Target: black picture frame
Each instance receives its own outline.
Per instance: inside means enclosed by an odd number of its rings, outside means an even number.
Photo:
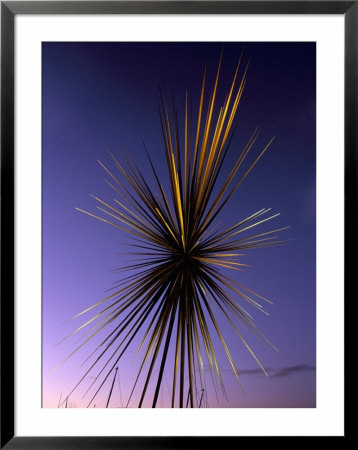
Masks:
[[[1,1],[1,214],[2,218],[1,235],[1,421],[1,436],[0,447],[7,449],[69,449],[82,448],[95,449],[99,448],[108,449],[122,448],[127,449],[157,449],[161,448],[176,449],[198,448],[224,446],[228,448],[242,444],[246,437],[42,437],[14,436],[15,413],[14,406],[14,247],[14,68],[14,19],[17,14],[275,14],[335,14],[344,15],[345,25],[345,235],[345,305],[349,292],[353,292],[353,253],[356,242],[354,214],[357,208],[358,108],[358,1],[175,1],[150,1]],[[348,410],[349,399],[345,396],[345,432],[344,439],[350,437]],[[348,336],[349,328],[345,318],[345,355],[349,354],[348,346],[351,341]],[[352,376],[346,369],[345,393]]]

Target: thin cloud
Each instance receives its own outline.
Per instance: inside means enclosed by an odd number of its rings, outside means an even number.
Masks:
[[[294,365],[280,368],[276,370],[266,366],[265,370],[270,378],[274,378],[285,377],[290,376],[296,373],[305,372],[311,372],[316,370],[315,366],[300,364],[302,365]],[[252,376],[260,375],[264,375],[262,369],[259,368],[255,369],[237,369],[239,376],[245,375]],[[233,373],[232,368],[225,368],[220,371],[225,372]],[[204,371],[208,371],[210,369],[207,367],[205,367]]]
[[[307,365],[292,365],[294,366],[289,366],[282,368],[270,375],[270,377],[277,377],[275,378],[282,377],[286,377],[299,372],[309,372],[314,371],[317,369],[313,366]]]

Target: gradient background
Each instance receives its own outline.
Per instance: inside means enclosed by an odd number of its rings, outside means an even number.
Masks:
[[[75,314],[105,297],[104,291],[120,278],[111,271],[124,263],[123,256],[117,254],[128,240],[124,232],[76,211],[75,206],[96,213],[96,202],[89,197],[90,192],[110,202],[114,193],[104,182],[104,172],[96,161],[100,160],[112,167],[105,149],[128,148],[146,176],[148,167],[143,145],[144,141],[162,178],[165,174],[164,154],[158,113],[159,85],[163,86],[169,94],[174,91],[179,114],[183,111],[186,88],[193,103],[193,110],[197,109],[204,64],[208,56],[208,87],[213,82],[222,44],[209,43],[43,43],[43,374],[43,407],[56,407],[61,394],[65,397],[87,367],[80,367],[92,344],[52,371],[75,347],[77,336],[56,344],[85,320],[63,323]],[[253,266],[242,272],[231,273],[238,281],[274,302],[266,307],[269,317],[253,310],[256,326],[279,348],[279,353],[263,345],[248,333],[244,334],[270,376],[266,377],[226,323],[220,323],[239,371],[244,392],[240,388],[224,355],[218,352],[229,400],[213,395],[209,373],[203,406],[211,407],[315,407],[316,397],[315,348],[315,174],[316,48],[314,43],[245,43],[244,62],[250,61],[246,87],[237,113],[238,125],[223,172],[227,174],[255,127],[259,125],[261,133],[249,160],[253,159],[272,136],[276,136],[275,141],[239,189],[220,217],[229,225],[267,206],[282,214],[259,231],[290,225],[290,229],[281,233],[282,238],[293,239],[286,246],[249,250],[242,261]],[[134,345],[119,365],[119,375],[113,391],[110,407],[125,406],[141,357],[134,358]],[[243,43],[225,43],[217,105],[221,104],[231,81]],[[69,397],[68,407],[85,407],[90,397],[83,398],[85,384]],[[171,371],[168,367],[157,406],[168,406]],[[96,407],[104,407],[113,376],[95,400]],[[136,407],[136,394],[129,406]],[[145,407],[151,404],[149,395]]]

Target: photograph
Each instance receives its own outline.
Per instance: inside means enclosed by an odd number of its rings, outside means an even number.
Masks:
[[[42,408],[316,408],[316,42],[148,42],[45,41],[41,43],[42,167]]]

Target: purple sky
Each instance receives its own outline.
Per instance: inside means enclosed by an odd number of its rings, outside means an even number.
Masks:
[[[63,324],[66,320],[105,297],[105,293],[121,276],[110,271],[124,264],[123,256],[117,254],[128,240],[124,232],[76,211],[76,207],[95,213],[96,203],[89,194],[111,201],[115,197],[104,181],[104,172],[96,160],[111,164],[105,146],[115,151],[118,147],[129,150],[146,176],[148,165],[143,146],[144,142],[161,176],[165,177],[164,150],[158,112],[159,84],[169,93],[173,90],[178,108],[182,113],[186,88],[196,111],[206,53],[208,57],[209,87],[214,78],[222,44],[192,43],[43,43],[43,363],[43,407],[56,407],[61,393],[64,398],[87,367],[81,365],[94,344],[89,345],[55,371],[51,370],[75,348],[77,335],[55,346],[64,337],[85,321],[81,319]],[[216,340],[228,399],[214,395],[209,374],[203,404],[210,407],[315,407],[316,396],[315,289],[315,192],[316,154],[315,150],[316,72],[315,64],[316,48],[314,43],[245,43],[244,62],[250,60],[246,86],[237,114],[238,124],[223,171],[226,175],[257,124],[261,131],[251,157],[251,161],[273,135],[275,141],[239,189],[221,216],[221,220],[229,225],[263,208],[270,208],[281,215],[259,230],[264,231],[289,225],[291,229],[281,232],[282,239],[293,239],[285,246],[248,250],[243,262],[253,266],[230,276],[275,303],[265,307],[269,317],[251,310],[258,328],[278,347],[279,352],[264,346],[246,331],[245,336],[270,376],[259,372],[257,364],[225,321],[220,322],[242,378],[243,394]],[[135,344],[118,366],[119,370],[110,405],[116,407],[125,405],[140,362],[140,355],[135,359]],[[242,43],[225,43],[218,103],[223,101],[242,49]],[[158,406],[168,406],[172,370],[167,368]],[[86,389],[84,385],[72,394],[67,406],[85,407],[91,396],[82,397]],[[94,403],[98,407],[104,407],[110,388],[112,376]],[[130,406],[136,408],[138,397],[136,393]],[[150,394],[144,406],[151,406]]]

